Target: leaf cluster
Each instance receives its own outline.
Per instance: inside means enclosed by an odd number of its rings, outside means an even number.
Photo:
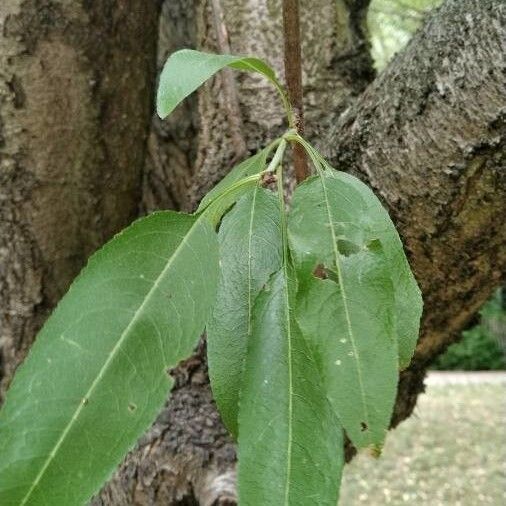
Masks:
[[[15,377],[0,415],[0,505],[82,505],[97,491],[159,411],[173,382],[166,371],[191,353],[203,329],[207,328],[209,370],[214,396],[223,420],[239,443],[239,496],[241,505],[336,505],[343,462],[344,431],[355,446],[379,454],[387,431],[395,399],[399,370],[409,363],[416,342],[422,304],[419,291],[390,218],[371,190],[356,178],[333,169],[308,142],[291,129],[268,146],[237,166],[206,196],[192,216],[165,210],[138,220],[96,253],[48,320]],[[285,94],[272,69],[259,59],[184,50],[171,55],[162,73],[157,104],[158,115],[165,118],[182,100],[223,67],[258,72],[275,84],[292,124],[293,115]],[[283,156],[289,143],[300,143],[311,158],[316,173],[298,186],[288,207],[283,192]],[[274,192],[265,180],[277,182]]]

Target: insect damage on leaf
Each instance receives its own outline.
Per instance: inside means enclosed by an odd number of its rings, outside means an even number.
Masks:
[[[323,265],[324,264],[318,264],[313,271],[313,275],[318,278],[323,279],[327,279],[328,277],[326,270]]]

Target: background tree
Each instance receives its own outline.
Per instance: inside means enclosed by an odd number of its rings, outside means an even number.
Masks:
[[[163,123],[152,116],[156,72],[169,53],[184,46],[220,52],[249,53],[265,58],[282,73],[281,5],[279,1],[191,0],[150,1],[10,0],[0,7],[1,44],[0,49],[0,288],[2,313],[0,371],[3,393],[39,327],[91,252],[140,213],[160,208],[192,209],[202,196],[236,161],[285,129],[277,100],[267,85],[257,76],[221,74]],[[422,332],[413,364],[402,375],[393,426],[411,414],[428,365],[464,328],[495,287],[504,281],[506,258],[504,216],[506,211],[505,122],[506,98],[505,75],[506,5],[500,0],[448,0],[429,16],[423,28],[379,76],[375,75],[366,25],[369,0],[315,0],[302,6],[303,59],[307,136],[319,140],[333,164],[364,179],[382,198],[398,227],[426,301]],[[175,371],[176,385],[165,409],[95,502],[99,504],[234,504],[235,450],[213,406],[207,378],[203,345]]]

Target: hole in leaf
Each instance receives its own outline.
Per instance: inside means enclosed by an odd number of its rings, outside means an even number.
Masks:
[[[344,239],[338,239],[337,242],[338,252],[347,257],[357,253],[360,251],[360,247],[356,244],[348,240]]]
[[[327,276],[327,272],[323,264],[318,264],[313,271],[313,275],[318,278],[323,279],[327,279],[328,275]]]
[[[261,179],[261,186],[265,188],[276,183],[277,182],[277,178],[275,173],[270,172],[264,174]]]
[[[379,251],[382,249],[382,245],[380,240],[378,239],[375,239],[368,241],[365,246],[365,248],[371,251]]]
[[[130,412],[134,412],[137,408],[137,405],[133,403],[129,403],[128,408],[128,409]]]

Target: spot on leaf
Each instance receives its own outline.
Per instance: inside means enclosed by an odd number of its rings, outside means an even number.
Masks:
[[[323,264],[318,264],[313,271],[313,275],[318,278],[323,279],[327,279],[328,275],[327,276],[327,272]]]

